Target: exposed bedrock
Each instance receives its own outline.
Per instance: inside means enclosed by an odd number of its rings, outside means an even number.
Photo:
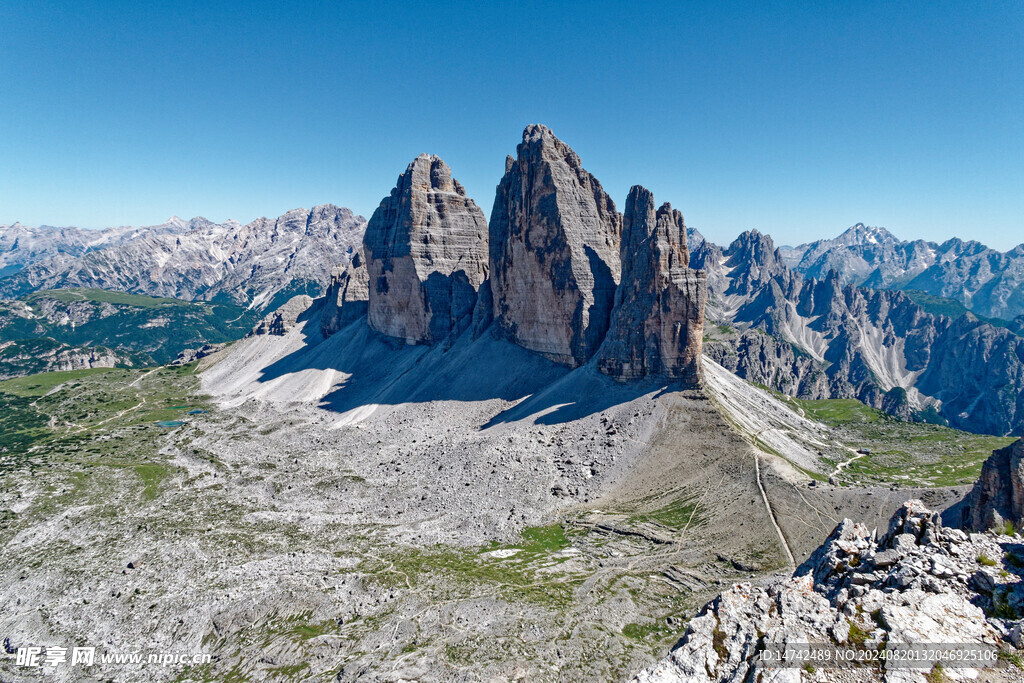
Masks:
[[[598,356],[598,366],[601,371],[621,381],[656,375],[682,381],[692,387],[701,384],[701,357],[707,285],[706,272],[690,269],[685,225],[682,214],[666,203],[656,210],[653,194],[643,187],[633,186],[627,198],[620,253],[622,272],[611,318],[610,330]]]
[[[299,319],[313,304],[314,300],[309,295],[297,295],[288,300],[285,304],[263,318],[251,331],[250,336],[261,335],[272,335],[283,336],[297,325]]]
[[[331,279],[325,294],[324,308],[321,317],[321,331],[324,336],[328,336],[367,314],[369,294],[369,278],[365,260],[361,249],[354,254],[350,265],[336,267],[331,274]]]
[[[506,159],[506,173],[498,185],[490,223],[490,289],[493,319],[498,329],[510,340],[560,363],[576,366],[586,363],[595,354],[607,332],[620,272],[619,240],[623,221],[613,202],[596,179],[582,167],[579,156],[542,124],[527,126],[515,158]]]
[[[997,450],[984,462],[979,479],[964,502],[962,524],[967,528],[979,532],[1003,526],[1005,522],[1010,522],[1018,528],[1024,528],[1024,438],[1006,447]]]
[[[399,177],[396,186],[382,202],[369,221],[364,240],[368,282],[368,323],[377,332],[413,343],[438,343],[458,334],[470,324],[479,288],[487,276],[487,226],[483,213],[452,176],[450,168],[439,157],[425,154],[416,158]]]

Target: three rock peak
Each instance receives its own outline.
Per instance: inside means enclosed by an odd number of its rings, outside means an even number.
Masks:
[[[439,156],[422,154],[412,161],[368,222],[361,254],[332,278],[322,319],[323,333],[330,334],[365,314],[371,329],[412,344],[449,344],[471,327],[476,336],[486,330],[559,363],[576,368],[594,359],[599,370],[623,382],[652,375],[696,387],[701,383],[700,363],[706,295],[706,273],[690,268],[683,215],[666,203],[656,210],[652,193],[639,185],[631,188],[623,217],[597,179],[584,169],[579,156],[544,125],[527,125],[516,157],[508,156],[489,222]]]

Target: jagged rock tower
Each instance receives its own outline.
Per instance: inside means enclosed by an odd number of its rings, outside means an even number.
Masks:
[[[616,293],[610,329],[598,355],[598,369],[621,381],[656,375],[680,381],[690,386],[699,386],[702,380],[701,357],[705,305],[707,296],[706,275],[704,271],[690,269],[685,225],[682,214],[666,203],[656,210],[653,194],[643,187],[633,186],[627,198],[621,248],[622,277]]]
[[[365,315],[372,330],[412,343],[435,344],[452,340],[472,324],[476,335],[489,326],[511,342],[573,368],[597,358],[597,368],[622,382],[654,375],[691,386],[700,386],[706,279],[704,271],[691,269],[682,214],[667,204],[656,210],[652,193],[639,186],[631,188],[624,221],[600,183],[582,167],[579,157],[546,127],[532,124],[526,128],[515,159],[509,157],[497,191],[489,228],[482,213],[440,158],[421,154],[409,166],[368,222],[362,249],[345,269],[334,272],[321,315],[321,331],[327,336]]]
[[[507,157],[505,174],[498,186],[490,223],[490,291],[494,323],[509,340],[560,363],[576,366],[586,363],[598,349],[608,329],[614,295],[620,274],[619,251],[621,220],[613,202],[595,178],[583,168],[579,157],[544,125],[530,125],[525,130],[515,158]]]
[[[367,314],[369,295],[368,287],[369,277],[361,249],[354,254],[351,262],[346,266],[334,269],[331,274],[331,279],[325,294],[324,310],[321,316],[321,331],[324,336],[328,336]]]
[[[450,168],[438,157],[424,154],[416,158],[399,178],[396,186],[375,211],[367,226],[364,245],[368,284],[368,320],[370,327],[383,334],[413,343],[439,343],[457,335],[469,325],[480,286],[487,277],[487,226],[483,213],[452,176]]]
[[[997,450],[984,462],[980,476],[969,495],[965,498],[961,521],[964,527],[979,532],[1001,527],[1006,522],[1010,522],[1018,528],[1024,528],[1024,438],[1006,447]]]

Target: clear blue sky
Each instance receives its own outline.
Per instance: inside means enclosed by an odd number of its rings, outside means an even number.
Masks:
[[[368,216],[410,160],[422,151],[440,154],[488,215],[504,165],[527,123],[542,122],[571,144],[621,207],[630,184],[640,183],[682,210],[689,224],[724,243],[746,228],[757,228],[791,244],[837,233],[857,221],[884,226],[904,238],[974,237],[1002,250],[1024,240],[1024,1],[1004,2],[624,3],[602,2],[331,3],[47,2],[6,0],[0,8],[0,223],[100,226],[159,223],[172,214],[245,221],[323,202],[345,205]]]

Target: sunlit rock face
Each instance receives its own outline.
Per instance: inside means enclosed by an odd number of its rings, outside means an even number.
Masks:
[[[389,196],[384,199],[369,221],[364,241],[368,281],[368,323],[378,332],[413,343],[439,343],[457,334],[469,326],[480,286],[487,276],[487,225],[483,213],[452,176],[450,168],[436,155],[420,155],[407,167]]]
[[[967,497],[962,511],[964,527],[980,532],[995,528],[1002,528],[1007,521],[1019,528],[1024,528],[1024,438],[1004,448],[997,450],[985,461],[979,478],[971,492]]]
[[[587,362],[596,353],[608,329],[615,291],[620,275],[619,246],[622,220],[613,202],[596,179],[582,167],[580,158],[545,126],[529,125],[525,130],[515,158],[507,157],[505,174],[498,186],[490,224],[490,291],[494,321],[498,330],[512,341],[562,364],[577,366]]]

